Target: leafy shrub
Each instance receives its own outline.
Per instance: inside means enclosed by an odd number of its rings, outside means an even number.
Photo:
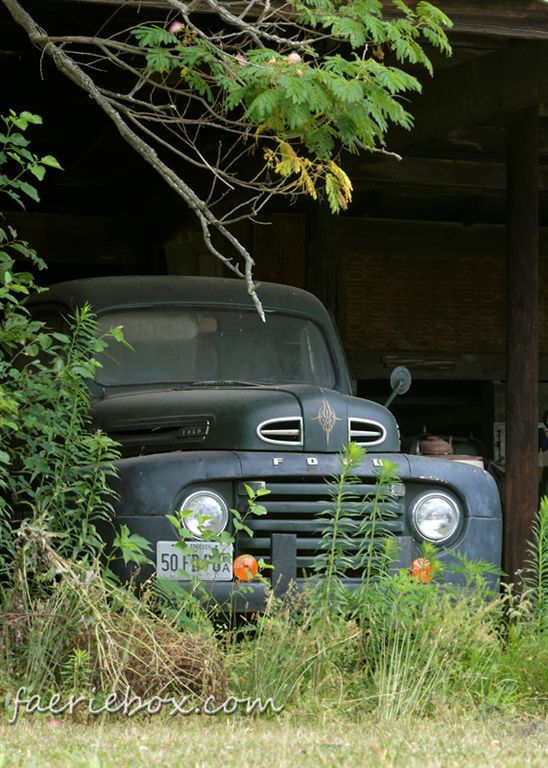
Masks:
[[[88,382],[98,365],[93,356],[106,348],[106,339],[96,337],[96,325],[90,307],[83,307],[77,312],[67,333],[50,332],[43,323],[31,319],[23,300],[32,291],[39,290],[30,272],[15,271],[16,259],[24,259],[37,269],[45,266],[28,243],[19,239],[15,230],[9,226],[1,229],[0,276],[0,448],[0,535],[3,547],[0,557],[0,573],[8,580],[13,577],[15,561],[27,578],[37,565],[25,556],[27,533],[41,530],[46,538],[55,537],[57,551],[77,559],[96,556],[102,546],[93,521],[108,516],[111,508],[108,496],[108,477],[113,471],[110,462],[118,456],[117,446],[106,434],[90,429]],[[15,173],[1,175],[2,190],[22,205],[21,192],[37,201],[38,194],[34,187],[22,178],[27,173],[41,180],[47,166],[60,167],[53,157],[39,158],[28,150],[28,140],[21,134],[29,125],[42,122],[37,116],[26,112],[4,118],[6,133],[1,136],[5,149],[0,156],[3,165],[15,166]]]
[[[43,695],[61,690],[77,693],[89,692],[95,687],[105,692],[123,691],[127,686],[157,695],[165,690],[202,696],[226,690],[222,661],[215,653],[214,641],[189,633],[181,634],[174,622],[162,617],[116,582],[100,559],[104,546],[95,526],[98,520],[109,520],[112,510],[109,478],[116,472],[112,461],[119,456],[117,444],[106,434],[91,427],[88,384],[99,364],[94,357],[105,350],[109,336],[123,342],[121,329],[115,328],[105,337],[97,337],[96,322],[89,306],[82,307],[71,320],[66,333],[52,332],[31,317],[23,302],[30,292],[40,290],[30,271],[18,271],[16,260],[27,260],[35,270],[45,266],[31,247],[8,224],[0,229],[0,494],[0,691],[12,692],[20,686]],[[0,137],[1,190],[22,206],[22,194],[38,201],[38,192],[24,177],[43,178],[46,167],[61,167],[52,156],[39,158],[31,152],[23,131],[42,120],[29,112],[12,113],[4,120],[5,132]],[[142,543],[117,537],[125,560],[143,561]]]

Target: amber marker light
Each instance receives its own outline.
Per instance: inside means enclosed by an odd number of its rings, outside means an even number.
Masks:
[[[411,572],[411,578],[415,581],[421,583],[427,583],[431,581],[433,577],[432,567],[430,561],[424,558],[417,558],[412,561],[410,572]]]
[[[246,554],[242,554],[235,558],[233,565],[233,571],[235,578],[241,581],[251,581],[256,577],[259,571],[259,565],[257,561],[253,556]]]

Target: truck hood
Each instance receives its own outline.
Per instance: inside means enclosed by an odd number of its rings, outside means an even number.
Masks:
[[[164,390],[154,389],[120,393],[94,400],[92,404],[92,417],[94,426],[107,432],[122,444],[123,455],[128,456],[179,450],[221,450],[294,451],[320,453],[335,453],[351,438],[372,451],[399,451],[399,436],[395,420],[390,412],[378,404],[322,388],[305,385],[271,386],[222,386]]]

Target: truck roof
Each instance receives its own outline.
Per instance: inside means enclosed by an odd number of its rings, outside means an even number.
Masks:
[[[229,305],[254,308],[253,302],[247,291],[247,286],[242,278],[171,276],[123,276],[88,278],[58,283],[30,299],[31,305],[58,303],[64,304],[73,309],[89,301],[95,312],[103,312],[109,309],[150,304],[194,304]],[[265,310],[282,310],[296,312],[314,317],[322,322],[328,314],[321,302],[313,295],[299,288],[267,282],[257,282],[257,293]]]

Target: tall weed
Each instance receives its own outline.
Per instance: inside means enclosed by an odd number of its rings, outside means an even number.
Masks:
[[[541,500],[539,508],[532,527],[530,540],[528,546],[528,558],[524,575],[524,582],[532,607],[532,612],[538,631],[548,633],[548,497],[544,496]]]
[[[22,686],[35,693],[99,691],[122,692],[126,687],[143,694],[161,695],[163,691],[200,696],[227,690],[222,662],[213,641],[191,632],[181,633],[176,622],[159,614],[154,598],[138,600],[131,590],[116,583],[101,559],[104,546],[95,526],[98,520],[110,520],[113,504],[108,482],[115,470],[112,461],[119,456],[117,444],[105,434],[91,427],[88,383],[99,365],[95,356],[105,350],[108,335],[123,343],[121,328],[115,328],[105,337],[98,337],[95,320],[89,305],[77,311],[66,332],[51,331],[30,316],[24,302],[30,292],[40,290],[30,272],[18,271],[17,262],[25,261],[38,270],[45,266],[30,245],[19,238],[13,226],[0,226],[0,520],[0,692],[10,693]],[[25,194],[38,201],[38,190],[23,177],[42,180],[46,167],[60,168],[53,156],[38,157],[31,152],[24,131],[42,120],[34,114],[9,112],[0,135],[1,190],[21,205]],[[135,536],[116,537],[125,559],[138,563],[144,561],[143,544]]]
[[[395,552],[386,542],[390,535],[383,523],[395,516],[390,504],[394,501],[393,487],[396,481],[395,464],[386,460],[382,463],[372,492],[364,496],[357,491],[362,482],[357,474],[365,456],[365,450],[355,443],[349,442],[340,453],[340,473],[330,480],[331,504],[316,517],[322,528],[322,534],[316,556],[312,581],[315,591],[311,607],[318,615],[320,622],[328,621],[336,614],[343,615],[348,612],[350,596],[344,582],[346,575],[351,571],[362,572],[362,585],[367,586],[374,577],[378,577],[385,572]]]
[[[453,699],[479,702],[484,679],[500,647],[498,624],[502,615],[502,604],[497,596],[489,596],[486,589],[465,590],[448,585],[415,582],[403,571],[372,586],[366,600],[362,601],[357,613],[363,634],[362,663],[366,666],[372,695],[376,697],[375,708],[381,717],[393,719],[403,714],[431,711],[435,703],[449,702]]]

